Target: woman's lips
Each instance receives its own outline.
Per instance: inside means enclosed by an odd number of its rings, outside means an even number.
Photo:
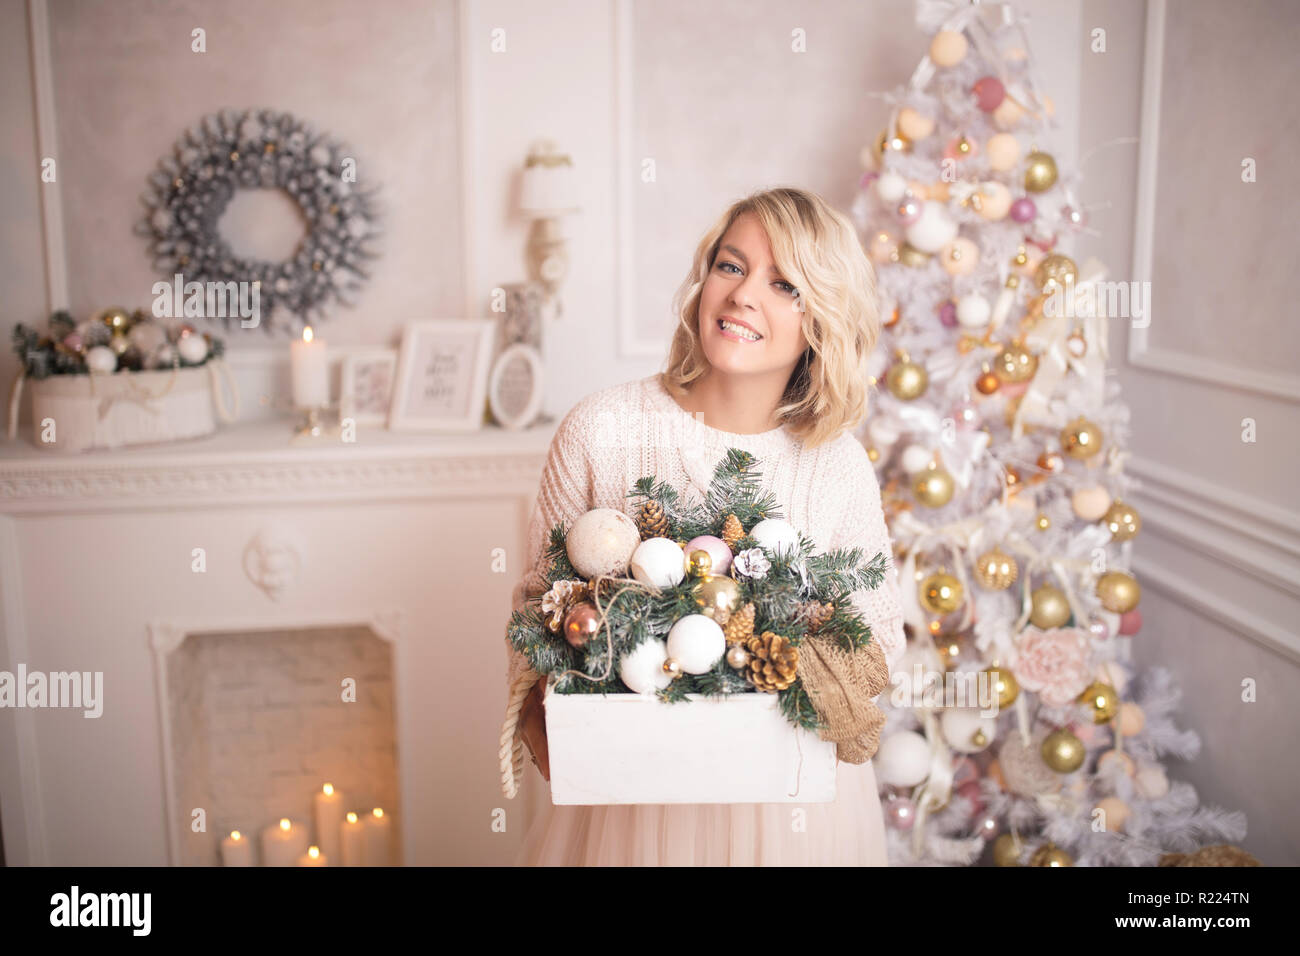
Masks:
[[[728,329],[723,326],[723,318],[717,320],[717,326],[721,334],[726,338],[734,341],[752,344],[762,341],[761,335],[756,339],[752,339],[744,337]],[[727,319],[737,325],[742,325],[744,324]]]

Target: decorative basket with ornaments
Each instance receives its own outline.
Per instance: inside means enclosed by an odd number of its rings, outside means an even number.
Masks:
[[[215,432],[218,422],[229,424],[238,416],[238,392],[222,357],[225,343],[186,324],[163,325],[139,309],[130,314],[113,307],[78,323],[65,311],[54,312],[44,335],[20,323],[14,329],[13,344],[21,364],[9,395],[8,438],[15,437],[23,383],[30,380],[33,440],[38,447],[70,452],[194,438]]]
[[[635,520],[617,509],[598,508],[552,530],[528,604],[511,615],[506,639],[547,683],[544,701],[553,803],[560,804],[824,802],[834,800],[839,725],[826,722],[846,711],[836,681],[859,679],[835,663],[860,661],[872,637],[850,597],[855,591],[879,587],[887,567],[883,552],[863,565],[860,548],[812,554],[814,544],[780,516],[775,499],[760,489],[755,457],[732,447],[715,470],[709,492],[699,503],[685,503],[677,491],[652,477],[641,478],[627,497],[637,503]],[[503,790],[513,797],[523,761],[518,714],[536,678],[527,673],[512,689],[501,741]],[[866,691],[872,698],[884,685]]]

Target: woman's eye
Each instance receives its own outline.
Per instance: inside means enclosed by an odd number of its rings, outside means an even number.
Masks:
[[[735,269],[738,273],[740,269],[732,263],[724,261],[724,262],[719,263],[719,269],[724,269],[728,267]]]
[[[788,294],[797,295],[797,290],[789,283],[783,280],[779,280],[777,284],[784,287]]]

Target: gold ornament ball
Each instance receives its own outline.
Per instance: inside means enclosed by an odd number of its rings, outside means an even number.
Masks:
[[[907,358],[894,364],[888,372],[887,383],[890,392],[897,398],[904,401],[910,401],[922,396],[928,385],[928,374],[923,367]]]
[[[1103,439],[1101,429],[1095,424],[1083,417],[1079,417],[1065,427],[1060,434],[1060,444],[1065,454],[1077,459],[1087,459],[1100,452]]]
[[[128,330],[131,324],[130,314],[120,307],[113,307],[101,311],[96,318],[115,332],[120,331],[124,333]]]
[[[728,650],[726,654],[726,660],[729,666],[736,670],[743,670],[748,667],[750,660],[750,655],[746,648],[740,644],[733,644]]]
[[[700,613],[715,620],[719,624],[725,623],[733,612],[739,609],[741,594],[739,584],[730,577],[722,575],[708,577],[694,586],[692,592],[696,602],[701,608]]]
[[[1042,744],[1041,753],[1043,761],[1053,770],[1062,774],[1072,773],[1082,765],[1086,756],[1086,749],[1081,740],[1067,729],[1060,728],[1047,735]]]
[[[1067,599],[1061,590],[1050,584],[1044,584],[1033,590],[1031,598],[1032,607],[1029,621],[1040,630],[1047,630],[1063,626],[1069,619],[1071,612]]]
[[[1030,860],[1029,866],[1040,867],[1064,867],[1073,865],[1073,860],[1067,852],[1051,843],[1047,843],[1035,851]]]
[[[998,378],[1003,382],[1009,384],[1017,384],[1032,379],[1036,373],[1038,361],[1037,357],[1024,348],[1018,340],[1005,346],[995,359],[994,369]]]
[[[901,264],[910,268],[924,267],[931,260],[931,254],[922,251],[907,243],[903,243],[898,250],[898,260]]]
[[[1120,500],[1116,499],[1111,505],[1102,520],[1112,534],[1113,539],[1117,541],[1126,541],[1136,536],[1140,530],[1141,526],[1140,516],[1136,508]]]
[[[683,671],[679,662],[674,658],[666,658],[662,667],[663,672],[667,674],[674,680],[682,676]]]
[[[1024,183],[1026,190],[1033,192],[1041,192],[1050,188],[1056,183],[1058,174],[1057,167],[1054,159],[1050,154],[1040,151],[1033,151],[1026,158],[1026,169]]]
[[[945,470],[932,462],[931,465],[919,472],[913,483],[913,490],[916,497],[925,507],[938,508],[948,503],[954,495],[954,482],[952,476]]]
[[[998,695],[999,708],[1004,709],[1012,705],[1019,694],[1020,688],[1017,680],[1009,668],[1005,668],[995,665],[983,670],[988,676],[990,685]]]
[[[989,590],[1003,590],[1008,588],[1018,579],[1018,565],[1014,557],[996,547],[979,556],[975,565],[975,576],[980,585]]]
[[[708,578],[712,569],[712,563],[711,554],[705,549],[695,549],[688,555],[687,572],[691,577]]]
[[[580,602],[573,605],[565,615],[563,625],[563,637],[574,648],[582,648],[599,631],[599,615],[594,605],[588,602]]]
[[[1014,867],[1020,865],[1018,861],[1023,845],[1012,833],[1003,833],[996,838],[993,845],[993,858],[995,866],[1002,867]]]
[[[1109,571],[1099,576],[1096,587],[1096,593],[1106,610],[1120,614],[1133,610],[1138,605],[1140,598],[1140,587],[1134,576],[1122,571]]]
[[[130,343],[127,335],[115,331],[110,339],[109,346],[116,355],[121,356],[130,348]]]
[[[936,614],[948,614],[960,607],[963,599],[963,589],[959,580],[954,576],[943,571],[939,571],[928,576],[922,581],[919,591],[920,600],[927,609]]]
[[[1035,270],[1035,281],[1043,293],[1050,295],[1059,287],[1063,289],[1067,282],[1077,282],[1078,269],[1074,261],[1068,256],[1058,253],[1048,254],[1040,263]]]
[[[886,151],[891,150],[902,152],[910,152],[912,143],[907,137],[896,131],[895,136],[891,138],[887,127],[881,133],[874,144],[877,155],[883,156]]]
[[[1079,702],[1087,705],[1091,712],[1094,724],[1106,723],[1114,717],[1117,712],[1119,702],[1117,690],[1110,685],[1100,681],[1095,681],[1086,688],[1078,698]]]
[[[1047,515],[1043,513],[1039,513],[1036,519],[1036,527],[1040,530],[1046,530],[1052,525]]]

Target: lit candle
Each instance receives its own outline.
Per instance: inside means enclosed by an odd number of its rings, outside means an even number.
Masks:
[[[317,838],[321,852],[329,859],[337,862],[340,858],[340,836],[344,813],[342,795],[336,791],[331,783],[325,783],[320,793],[316,794],[314,799],[315,825]]]
[[[366,820],[365,866],[391,866],[391,818],[387,816],[381,808],[375,808]]]
[[[300,825],[296,826],[287,818],[282,818],[277,825],[270,826],[262,830],[263,866],[293,866],[300,855],[306,851],[308,835],[305,827]]]
[[[229,836],[222,840],[221,849],[222,862],[225,867],[246,867],[254,865],[252,842],[244,838],[239,830],[233,830]]]
[[[327,857],[323,854],[317,846],[311,846],[305,854],[298,858],[297,862],[297,866],[304,867],[316,867],[328,865]]]
[[[358,814],[354,812],[348,812],[344,821],[341,825],[340,834],[341,861],[343,866],[365,866],[365,824],[358,818]]]
[[[306,326],[303,331],[302,338],[291,343],[291,371],[293,402],[297,408],[311,408],[329,404],[329,383],[326,341],[314,338],[312,327]]]

